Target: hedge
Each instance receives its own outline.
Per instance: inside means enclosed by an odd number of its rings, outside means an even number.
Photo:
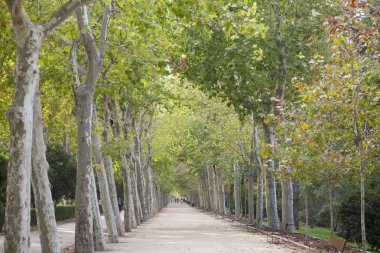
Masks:
[[[55,215],[56,221],[61,221],[69,219],[75,218],[75,206],[73,205],[57,205],[55,208]],[[37,226],[36,209],[32,208],[31,211],[31,220],[30,222],[31,226]],[[2,232],[3,227],[5,220],[5,211],[4,209],[0,209],[0,232]]]

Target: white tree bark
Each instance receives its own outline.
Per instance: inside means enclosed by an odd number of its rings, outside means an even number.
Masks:
[[[257,190],[256,209],[256,222],[258,226],[260,226],[262,225],[263,217],[263,182],[262,171],[260,167],[257,171]]]
[[[124,190],[124,227],[126,232],[132,231],[132,229],[137,227],[136,217],[135,206],[132,195],[133,194],[131,176],[131,167],[126,156],[125,152],[120,151],[119,156],[122,166],[123,192]],[[107,106],[111,114],[112,122],[112,129],[115,140],[121,140],[121,129],[119,115],[118,111],[117,106],[114,100],[110,99],[105,101],[105,106]],[[125,115],[128,113],[123,111],[122,114],[122,127],[124,135],[124,140],[129,140],[128,132],[130,127],[128,124],[129,122],[129,115]]]
[[[218,206],[219,214],[223,215],[225,211],[225,202],[224,185],[223,174],[221,169],[218,169],[216,172],[217,184],[216,183],[218,190]]]
[[[249,168],[249,180],[248,199],[248,223],[251,224],[255,224],[255,216],[254,211],[255,213],[254,200],[254,171],[252,165],[250,165]]]
[[[33,133],[32,158],[32,181],[34,197],[36,205],[37,217],[37,221],[39,228],[39,234],[41,245],[41,249],[43,253],[55,253],[60,252],[60,248],[59,243],[55,218],[55,214],[54,205],[51,194],[48,173],[49,165],[46,159],[46,150],[43,133],[42,115],[41,111],[40,94],[37,86],[35,96],[34,105],[33,126],[34,124]]]
[[[116,223],[118,234],[120,237],[124,236],[124,230],[123,225],[121,221],[118,203],[116,187],[114,176],[113,165],[112,159],[111,157],[107,155],[108,156],[103,156],[104,161],[104,165],[108,183],[111,202],[114,215],[116,219]],[[104,144],[107,145],[109,142],[109,127],[108,123],[110,122],[109,112],[107,106],[106,100],[105,99],[104,108],[104,112],[103,129],[102,136]]]
[[[102,208],[106,223],[107,227],[108,243],[114,243],[118,242],[118,235],[116,226],[116,222],[112,206],[109,192],[109,188],[106,174],[103,161],[103,157],[101,152],[101,148],[100,137],[98,133],[98,121],[96,109],[95,104],[93,107],[92,121],[93,121],[92,129],[93,127],[92,136],[93,146],[95,158],[96,165],[95,166],[95,170],[97,174],[98,181]]]
[[[277,202],[276,187],[276,183],[274,175],[274,158],[270,156],[267,160],[267,167],[265,171],[266,181],[266,186],[267,210],[267,215],[270,227],[275,230],[279,230],[280,224],[278,215]],[[265,143],[267,145],[274,146],[274,141],[273,130],[263,121],[263,128]]]
[[[239,166],[237,162],[235,162],[234,165],[234,189],[235,207],[235,220],[240,220],[241,216],[241,205],[240,186],[240,173]]]
[[[294,221],[293,204],[293,187],[292,182],[290,178],[285,178],[281,180],[282,194],[282,222],[286,223],[287,225],[287,232],[290,233],[294,233],[295,231]]]
[[[92,186],[92,179],[93,175],[91,150],[92,146],[91,136],[92,122],[92,111],[94,91],[104,60],[106,37],[110,10],[108,5],[106,5],[103,17],[99,50],[98,50],[89,26],[86,7],[80,7],[76,12],[77,21],[82,41],[86,51],[88,62],[88,67],[84,81],[81,85],[78,74],[74,76],[75,80],[74,97],[76,101],[77,111],[76,115],[78,132],[77,136],[78,154],[76,197],[75,251],[78,253],[90,253],[94,251],[93,232],[93,214],[92,210],[96,211],[97,203],[95,208],[91,203],[94,197]],[[74,74],[78,73],[78,65],[76,61],[75,49],[74,47],[72,57]],[[95,220],[96,224],[99,221]]]
[[[30,186],[31,164],[33,120],[33,111],[34,97],[39,78],[38,59],[42,40],[56,27],[71,15],[74,10],[86,2],[85,0],[76,0],[69,1],[55,11],[47,23],[42,25],[33,23],[25,11],[22,0],[5,0],[11,16],[12,29],[16,40],[16,55],[14,79],[14,93],[11,105],[7,112],[7,116],[10,124],[10,148],[8,172],[7,197],[7,202],[5,214],[5,242],[4,240],[5,251],[14,253],[23,252],[29,252],[30,236]]]
[[[147,207],[145,196],[145,184],[146,184],[145,180],[142,166],[141,149],[141,133],[143,117],[141,115],[140,120],[140,127],[137,125],[135,120],[132,121],[132,126],[134,127],[135,133],[133,138],[134,140],[134,154],[133,159],[134,157],[135,168],[137,179],[137,186],[140,203],[142,214],[142,221],[144,222],[148,220],[148,216]]]
[[[94,247],[95,251],[104,251],[105,249],[105,239],[102,226],[101,223],[101,218],[98,201],[96,187],[95,176],[92,170],[91,173],[91,200],[91,204],[93,216],[93,223],[94,243]]]
[[[213,173],[211,168],[207,165],[206,165],[208,184],[207,182],[208,187],[208,191],[210,202],[210,211],[215,212],[216,210],[215,202],[215,198],[214,189],[215,189],[213,183]]]

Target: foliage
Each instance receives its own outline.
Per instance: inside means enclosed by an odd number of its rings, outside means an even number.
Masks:
[[[75,218],[75,205],[58,205],[56,206],[55,207],[55,213],[56,221],[61,221],[69,219],[71,219]]]
[[[47,158],[50,168],[48,173],[51,186],[52,196],[53,199],[57,204],[60,199],[64,197],[73,199],[75,197],[76,169],[76,162],[75,157],[71,154],[66,152],[61,145],[49,145],[47,148]]]
[[[360,214],[360,193],[359,188],[355,187],[345,193],[340,204],[338,212],[341,228],[341,235],[350,241],[360,243],[361,241]],[[368,185],[366,189],[366,231],[368,243],[376,250],[380,249],[380,200],[379,173],[377,175],[369,179]]]
[[[62,221],[75,218],[75,206],[73,205],[68,205],[62,206],[59,205],[55,206],[55,215],[56,221]],[[30,212],[31,216],[30,225],[33,226],[37,226],[37,221],[36,210],[35,208],[31,208]],[[0,209],[0,232],[2,232],[2,230],[5,220],[5,209]]]

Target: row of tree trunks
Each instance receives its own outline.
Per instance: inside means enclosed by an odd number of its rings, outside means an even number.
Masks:
[[[93,123],[92,127],[93,129],[92,133],[93,147],[95,159],[95,170],[97,175],[100,195],[101,202],[103,213],[104,214],[107,228],[108,242],[113,243],[118,242],[118,235],[115,216],[112,205],[111,200],[109,189],[108,181],[103,161],[103,156],[101,152],[101,147],[100,136],[98,133],[98,120],[96,108],[94,105],[93,109],[93,113],[92,117],[93,119]]]

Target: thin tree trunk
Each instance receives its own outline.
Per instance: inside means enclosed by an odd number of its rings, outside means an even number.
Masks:
[[[118,235],[116,226],[116,222],[111,202],[107,177],[104,166],[102,153],[101,152],[101,148],[100,137],[98,133],[98,121],[96,109],[94,105],[93,109],[93,113],[92,117],[93,125],[92,124],[93,129],[92,136],[93,146],[95,157],[95,161],[96,163],[95,168],[97,175],[101,200],[102,208],[106,223],[107,227],[108,243],[114,243],[118,242]]]
[[[148,216],[147,207],[145,196],[145,184],[146,184],[145,180],[142,166],[141,153],[141,128],[139,129],[135,121],[136,120],[133,120],[132,125],[133,126],[135,130],[134,141],[135,146],[134,153],[135,168],[137,179],[137,186],[140,203],[142,214],[142,221],[144,222],[148,220]],[[139,119],[142,121],[142,117]]]
[[[306,229],[306,233],[308,233],[309,225],[309,214],[308,197],[308,190],[306,185],[305,185],[304,189],[304,193],[305,209],[305,219],[306,225],[305,223]]]
[[[135,204],[132,197],[133,191],[132,192],[131,173],[131,167],[126,156],[121,150],[119,153],[119,160],[121,161],[122,169],[123,188],[124,196],[124,227],[126,232],[132,231],[132,229],[137,227],[135,207]],[[112,120],[112,129],[115,140],[121,140],[121,130],[118,110],[116,104],[114,100],[110,100],[104,99],[104,106],[110,111]],[[127,119],[123,111],[123,125],[124,139],[128,141],[128,126]]]
[[[254,213],[255,209],[254,204],[254,171],[252,166],[249,166],[249,180],[248,199],[248,223],[251,224],[255,224],[255,217]]]
[[[92,170],[90,175],[91,179],[91,204],[93,216],[93,229],[94,243],[94,247],[95,251],[104,251],[105,249],[105,239],[101,223],[101,218],[97,195],[95,177],[95,176]]]
[[[107,155],[103,157],[104,161],[104,165],[108,183],[110,197],[113,211],[116,219],[116,223],[118,234],[120,237],[124,236],[124,229],[121,221],[119,208],[118,205],[116,186],[114,177],[113,166],[112,158]],[[105,115],[104,113],[103,131],[102,135],[104,144],[107,145],[109,142],[109,129],[108,122],[110,121],[107,107],[106,106],[104,107]]]
[[[328,184],[329,202],[330,220],[330,233],[331,235],[334,231],[334,214],[333,201],[334,203],[333,196],[333,188],[330,178]]]
[[[361,233],[362,235],[361,240],[362,238],[361,244],[363,253],[367,252],[366,251],[366,236],[365,217],[365,176],[364,174],[362,165],[361,164],[360,177],[360,193],[361,218]]]
[[[49,164],[46,159],[46,149],[43,134],[42,116],[41,109],[39,88],[37,86],[34,103],[34,113],[33,117],[34,119],[32,155],[32,180],[34,199],[36,204],[37,218],[37,222],[39,227],[41,247],[43,253],[49,253],[60,252],[60,249],[55,218],[54,204],[52,199],[48,175]]]
[[[263,184],[262,169],[262,165],[261,160],[259,154],[258,133],[258,127],[255,119],[255,115],[253,113],[252,118],[252,145],[251,162],[252,166],[256,163],[257,185],[256,210],[256,225],[261,226],[263,218]],[[251,185],[251,181],[250,179],[250,183]]]
[[[215,165],[214,164],[211,168],[212,182],[213,191],[214,207],[215,207],[214,212],[218,214],[219,214],[219,200],[218,202],[219,197],[218,193],[217,178]]]
[[[241,214],[241,199],[240,192],[240,173],[239,166],[237,162],[235,162],[234,165],[234,188],[235,206],[235,220],[240,220]]]
[[[263,217],[263,178],[261,174],[261,168],[257,170],[257,190],[256,209],[256,222],[258,226],[260,226],[262,225]]]
[[[274,162],[273,157],[269,157],[271,158],[267,158],[267,168],[265,172],[266,176],[266,187],[267,209],[267,215],[270,227],[275,230],[279,230],[279,226],[280,224],[278,215],[277,202],[276,187],[276,183],[274,175]],[[263,120],[263,128],[265,144],[273,147],[274,143],[273,129],[271,129]]]
[[[137,227],[136,222],[133,199],[132,200],[132,194],[131,178],[130,171],[130,167],[128,163],[128,161],[125,155],[121,155],[122,165],[122,177],[123,181],[124,201],[124,223],[125,231],[127,232],[131,232],[133,228]]]

